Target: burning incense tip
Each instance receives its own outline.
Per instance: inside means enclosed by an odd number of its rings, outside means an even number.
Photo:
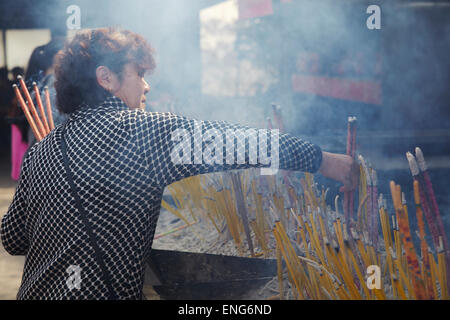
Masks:
[[[372,182],[373,186],[377,186],[377,175],[376,170],[372,169]]]
[[[389,247],[389,250],[391,255],[394,260],[396,259],[396,255],[393,250],[392,247]]]
[[[21,74],[20,76],[19,74],[17,77],[18,80],[21,80],[22,78]]]
[[[32,86],[36,86],[37,84],[38,83],[34,82],[33,81]]]
[[[418,238],[421,239],[421,238],[420,234],[418,230],[415,230],[415,233]]]
[[[416,157],[420,170],[424,172],[427,171],[427,167],[425,162],[423,154],[420,148],[418,147],[415,148]]]
[[[393,215],[391,216],[392,220],[392,225],[393,229],[397,230],[396,221],[395,216]]]
[[[344,242],[348,242],[349,240],[348,231],[347,233],[347,228],[344,227],[343,230],[344,235],[343,233],[344,241]]]
[[[359,237],[356,231],[352,228],[350,228],[351,233],[354,240],[359,240]]]
[[[368,243],[369,236],[367,230],[364,230],[362,236],[363,234],[363,240],[367,245]]]
[[[358,159],[360,163],[363,168],[365,174],[366,180],[366,182],[368,186],[372,186],[372,182],[370,173],[367,165],[364,158],[360,155],[359,154]]]
[[[416,159],[415,158],[410,152],[407,152],[406,155],[409,165],[411,172],[413,176],[417,176],[419,174],[419,170]]]
[[[17,86],[18,85],[14,84],[13,83],[12,88],[16,88]]]
[[[379,209],[384,208],[383,194],[380,193],[378,201],[378,205]]]

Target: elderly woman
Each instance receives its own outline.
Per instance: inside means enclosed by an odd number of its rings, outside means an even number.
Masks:
[[[132,32],[107,28],[81,31],[68,43],[58,57],[55,68],[58,109],[70,116],[68,120],[56,128],[39,143],[32,147],[24,160],[20,180],[12,203],[2,221],[1,236],[4,247],[10,254],[27,256],[22,280],[17,299],[141,299],[146,258],[151,248],[164,187],[183,178],[208,172],[268,166],[252,160],[248,149],[242,162],[233,163],[216,149],[213,161],[188,161],[192,159],[203,160],[197,153],[208,147],[205,141],[200,140],[200,150],[194,146],[197,136],[213,130],[217,133],[248,128],[217,121],[195,121],[169,113],[153,113],[144,111],[146,96],[150,88],[143,76],[155,68],[151,48],[142,37]],[[279,152],[279,169],[320,172],[324,175],[342,182],[346,188],[355,188],[358,168],[350,157],[323,152],[319,147],[287,134],[279,134],[277,151],[273,146],[271,153]],[[188,153],[174,133],[180,131],[193,136],[192,154]],[[81,282],[74,286],[69,278],[74,270],[80,271]],[[247,148],[248,144],[236,142],[237,148]],[[270,145],[273,134],[265,142]],[[174,149],[181,146],[182,151]]]

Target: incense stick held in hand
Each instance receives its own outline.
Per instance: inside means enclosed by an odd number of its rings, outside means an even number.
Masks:
[[[45,130],[45,134],[48,134],[50,131],[49,127],[45,114],[44,109],[40,95],[39,90],[39,89],[37,86],[36,82],[33,82],[33,87],[35,94],[37,104],[39,109],[39,113],[40,113],[43,125]]]
[[[42,138],[46,136],[46,132],[37,112],[27,87],[22,77],[20,75],[16,78],[20,81],[19,82],[22,90],[28,103],[29,109],[34,118],[37,128],[39,131],[40,135]]]
[[[50,95],[49,90],[47,86],[44,87],[44,92],[46,103],[48,119],[50,130],[53,130],[54,128],[53,114],[52,113]]]

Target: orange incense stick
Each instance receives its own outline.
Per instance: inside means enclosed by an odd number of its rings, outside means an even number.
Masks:
[[[17,98],[20,103],[21,107],[30,126],[35,136],[38,141],[42,140],[42,136],[37,128],[35,123],[22,96],[16,84],[14,84],[13,87],[14,90]]]
[[[413,184],[415,205],[416,205],[416,212],[419,231],[421,243],[421,249],[425,278],[425,282],[427,293],[429,299],[434,299],[432,288],[432,282],[430,268],[430,263],[428,255],[428,247],[425,238],[425,226],[423,218],[423,215],[420,203],[419,183],[416,179]]]
[[[54,128],[53,116],[52,113],[51,104],[49,91],[47,86],[45,86],[44,89],[45,98],[46,102],[47,111],[49,126],[50,126],[50,130],[53,130]]]
[[[34,104],[28,90],[26,85],[22,77],[20,75],[16,78],[19,80],[22,90],[29,105],[29,108],[33,116],[35,121],[41,137],[44,137],[46,134],[45,130],[35,108]]]
[[[46,134],[48,134],[50,131],[47,121],[46,115],[45,114],[44,109],[40,95],[39,90],[37,86],[36,82],[33,82],[33,87],[35,94],[35,95],[39,110]]]

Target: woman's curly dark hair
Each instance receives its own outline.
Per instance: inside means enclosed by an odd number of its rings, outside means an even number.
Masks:
[[[71,41],[66,43],[64,49],[57,54],[55,65],[55,84],[57,104],[59,110],[63,113],[70,114],[77,110],[83,102],[91,106],[96,106],[107,98],[110,94],[98,84],[96,77],[96,70],[98,66],[105,66],[118,75],[121,82],[124,66],[129,63],[134,63],[139,74],[142,75],[146,72],[152,72],[156,66],[153,56],[153,50],[143,37],[133,32],[110,27],[90,30],[83,30],[77,33]]]

